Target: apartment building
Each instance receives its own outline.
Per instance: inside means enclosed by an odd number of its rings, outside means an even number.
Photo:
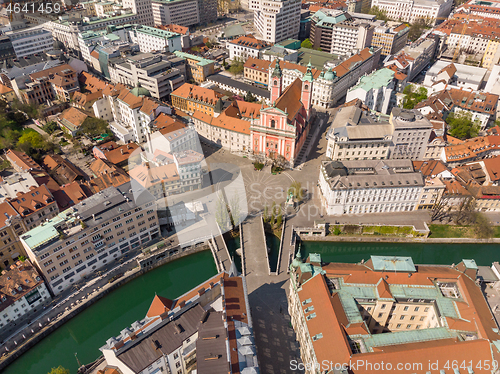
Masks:
[[[109,338],[100,349],[105,358],[106,370],[118,370],[128,373],[142,373],[149,368],[151,372],[166,372],[180,374],[187,374],[195,370],[200,373],[257,373],[259,370],[254,341],[250,307],[247,302],[245,279],[237,276],[231,270],[229,274],[224,272],[218,274],[173,300],[159,295],[155,296],[144,318],[134,322],[115,336]],[[162,354],[157,354],[160,346]]]
[[[298,37],[300,24],[301,2],[297,0],[286,0],[282,1],[274,0],[249,0],[249,8],[254,11],[254,22],[256,29],[265,41],[269,43],[276,43],[290,38],[295,39]]]
[[[0,277],[0,328],[7,326],[11,326],[19,319],[36,310],[37,307],[49,302],[51,298],[50,294],[42,278],[35,267],[28,261],[18,261],[5,269]]]
[[[394,128],[390,153],[390,159],[402,159],[423,160],[426,152],[427,146],[433,127],[432,123],[421,113],[417,110],[408,110],[395,107],[392,111],[389,118],[389,122]]]
[[[18,192],[24,193],[29,192],[31,187],[38,186],[37,182],[29,172],[17,172],[3,178],[0,182],[0,203],[4,201],[9,198],[15,198]]]
[[[138,44],[141,52],[150,52],[154,51],[171,52],[182,50],[181,41],[181,35],[173,32],[152,27],[146,26],[140,26],[131,31],[131,37],[132,41]]]
[[[8,200],[9,204],[16,210],[21,218],[26,229],[30,230],[40,225],[42,222],[55,216],[59,213],[59,208],[52,194],[46,185],[37,186],[33,186],[28,193],[20,193],[14,198]]]
[[[370,113],[366,108],[361,108],[360,105],[342,107],[337,112],[327,133],[327,147],[326,156],[332,160],[341,161],[370,160],[381,160],[389,158],[392,143],[393,129],[391,125],[387,121],[381,120],[375,115]]]
[[[229,60],[239,59],[241,61],[246,61],[249,57],[258,58],[260,53],[270,45],[266,42],[258,39],[253,35],[247,35],[241,36],[235,39],[230,40],[226,42],[226,48],[229,52]]]
[[[182,59],[186,61],[186,80],[192,80],[197,83],[201,83],[205,81],[208,76],[215,73],[215,61],[191,54],[179,51],[175,51],[174,53],[177,57]]]
[[[384,66],[390,68],[393,66],[395,70],[408,76],[408,81],[412,81],[421,71],[429,65],[435,53],[437,46],[436,39],[420,39],[409,46],[404,47],[399,53],[384,60]]]
[[[111,59],[108,66],[111,82],[115,84],[119,83],[131,86],[136,86],[139,84],[143,87],[148,90],[152,97],[161,100],[165,100],[169,97],[170,93],[178,88],[185,82],[184,70],[184,64],[180,61],[176,61],[175,57],[169,56],[165,54],[155,53],[141,53],[137,54],[124,54],[120,57]]]
[[[406,46],[409,32],[409,28],[406,24],[397,22],[389,21],[376,26],[373,35],[371,43],[372,46],[378,48],[382,48],[381,54],[385,56],[392,55],[397,53]]]
[[[151,0],[123,0],[122,3],[123,8],[127,9],[131,9],[132,13],[137,14],[137,23],[141,25],[148,26],[154,26],[154,21]]]
[[[92,273],[109,261],[122,257],[124,253],[159,236],[159,226],[154,196],[142,189],[136,184],[130,182],[117,187],[110,187],[93,195],[82,202],[68,209],[21,236],[21,240],[31,261],[39,268],[53,293],[58,294],[86,275]]]
[[[254,121],[260,121],[260,113],[261,105],[256,103],[249,103],[242,101],[235,101],[218,116],[214,117],[199,111],[195,111],[192,117],[195,129],[198,134],[203,140],[221,147],[232,153],[240,154],[244,154],[251,152],[250,131],[250,127]]]
[[[446,361],[466,362],[478,360],[492,361],[500,351],[490,345],[496,338],[496,324],[483,294],[477,284],[478,267],[474,260],[463,260],[456,265],[415,265],[410,257],[373,256],[365,262],[355,264],[323,263],[319,254],[310,254],[305,261],[297,254],[290,268],[290,289],[288,299],[291,322],[300,344],[300,355],[307,374],[316,373],[317,363],[328,363],[328,367],[339,367],[354,373],[374,372],[367,366],[359,367],[359,362],[368,363],[374,367],[383,367],[385,372],[394,370],[384,368],[407,367],[410,372],[423,373],[428,370],[427,363]],[[469,369],[455,369],[455,372],[490,372],[469,366]],[[463,320],[458,317],[471,314],[478,317],[473,320]],[[476,339],[464,339],[462,331],[466,331]]]
[[[8,149],[5,154],[7,159],[16,172],[22,173],[37,169],[41,170],[40,166],[30,157],[26,153],[19,151]]]
[[[396,105],[396,95],[395,95],[397,86],[395,77],[396,73],[392,69],[383,68],[360,78],[358,84],[349,89],[346,98],[346,102],[356,99],[360,99],[370,110],[388,115],[392,107]]]
[[[399,212],[415,210],[425,183],[420,171],[415,173],[411,160],[360,160],[356,161],[323,161],[319,172],[319,184],[321,195],[321,199],[325,214],[330,215],[374,213],[383,212]]]
[[[474,90],[479,90],[483,82],[488,70],[484,68],[438,60],[431,67],[427,72],[424,79],[423,85],[431,89],[431,93],[443,90],[447,86],[454,86],[458,88],[462,88]]]
[[[16,80],[12,82],[14,91],[23,102],[31,104],[43,104],[49,101],[58,100],[65,102],[69,102],[72,96],[79,88],[76,71],[69,64],[65,64],[33,73]]]
[[[389,0],[373,0],[371,6],[376,6],[380,9],[385,11],[390,19],[413,23],[422,18],[428,20],[433,24],[440,23],[442,20],[447,18],[452,8],[453,2],[452,0],[406,0],[401,1]]]
[[[266,60],[250,57],[245,61],[244,68],[244,80],[251,84],[259,86],[268,87],[269,79],[269,69],[271,62]]]
[[[44,29],[43,26],[36,26],[36,27],[14,31],[8,31],[6,34],[10,40],[17,58],[22,58],[29,55],[42,52],[53,48],[53,38],[51,32]]]
[[[444,118],[450,113],[470,113],[473,121],[477,121],[480,125],[482,131],[486,128],[490,121],[495,119],[499,96],[497,95],[459,88],[447,87],[447,88],[432,95],[426,100],[417,104],[415,108],[425,115],[436,113],[440,113]]]
[[[172,24],[176,24],[182,26],[192,26],[200,23],[200,11],[198,3],[198,0],[152,0],[152,8],[154,24],[156,26]]]
[[[500,58],[500,29],[498,23],[490,22],[484,22],[476,20],[471,20],[465,25],[462,23],[458,23],[453,26],[446,41],[447,48],[454,53],[458,47],[460,53],[466,54],[468,58],[481,62],[481,67],[491,70],[493,66],[499,62]]]
[[[173,107],[187,113],[191,114],[197,111],[216,117],[221,113],[223,104],[221,99],[222,95],[215,91],[197,86],[187,83],[186,83],[170,94]]]
[[[104,30],[109,26],[118,26],[137,23],[137,15],[132,13],[126,13],[118,15],[103,17],[86,17],[79,19],[71,19],[66,17],[56,20],[51,20],[45,23],[44,24],[44,28],[52,33],[53,38],[63,43],[64,47],[79,51],[78,34],[85,31],[100,31]]]
[[[492,1],[470,0],[461,5],[457,8],[457,12],[465,11],[465,12],[478,16],[482,18],[491,18],[500,19],[500,2],[494,0]]]
[[[0,266],[5,269],[17,261],[19,256],[27,256],[24,248],[20,242],[19,236],[26,231],[24,223],[19,213],[7,202],[2,202],[0,206]]]
[[[381,21],[375,21],[375,17],[361,14],[356,14],[352,15],[342,10],[330,9],[323,8],[317,11],[311,18],[311,26],[310,39],[314,48],[321,48],[321,50],[334,54],[343,55],[356,49],[360,50],[371,45],[376,24]]]

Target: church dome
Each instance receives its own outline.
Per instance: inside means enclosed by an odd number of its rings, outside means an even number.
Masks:
[[[150,97],[151,97],[151,95],[149,91],[145,88],[141,87],[140,83],[138,83],[137,86],[130,91],[134,96],[139,97],[143,96]]]
[[[327,80],[332,80],[334,79],[336,75],[332,70],[330,67],[324,75],[324,79]]]

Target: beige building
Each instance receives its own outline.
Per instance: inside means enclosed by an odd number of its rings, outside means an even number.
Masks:
[[[18,212],[7,202],[5,202],[0,205],[0,268],[5,269],[12,265],[17,260],[19,256],[26,256],[26,253],[22,245],[19,240],[19,236],[26,230],[22,219]]]
[[[480,287],[476,284],[478,268],[474,260],[463,260],[457,265],[415,265],[410,257],[380,256],[371,256],[368,261],[354,264],[338,263],[323,263],[319,254],[310,254],[304,262],[299,252],[290,267],[289,311],[300,349],[300,355],[306,374],[316,374],[319,363],[323,372],[374,373],[378,371],[369,368],[380,368],[380,372],[430,373],[429,362],[465,362],[484,360],[490,362],[500,355],[500,350],[492,343],[498,338],[497,325]],[[490,373],[490,369],[485,370],[474,367],[445,372],[466,373]],[[292,370],[298,362],[291,360]],[[343,368],[337,371],[329,368]]]
[[[118,187],[110,187],[88,198],[21,236],[21,240],[30,259],[41,271],[53,293],[58,294],[86,275],[92,273],[105,264],[121,257],[128,251],[148,242],[160,235],[155,199],[152,195],[131,181]]]

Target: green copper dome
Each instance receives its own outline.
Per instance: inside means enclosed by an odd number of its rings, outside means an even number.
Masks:
[[[324,75],[324,79],[327,80],[332,80],[334,79],[336,75],[332,70],[330,67]]]
[[[141,87],[141,84],[139,83],[138,82],[137,86],[130,91],[134,96],[138,97],[142,96],[151,97],[151,95],[149,91],[145,88]]]

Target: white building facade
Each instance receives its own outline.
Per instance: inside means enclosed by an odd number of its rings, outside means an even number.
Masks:
[[[12,32],[7,32],[6,34],[9,38],[16,54],[17,58],[21,58],[28,55],[42,52],[45,50],[49,50],[53,48],[53,41],[52,32],[45,30],[41,25],[36,27]]]
[[[122,4],[124,8],[130,8],[133,13],[137,15],[137,22],[142,25],[149,26],[154,26],[154,23],[151,0],[123,0]]]
[[[200,23],[200,19],[198,1],[196,0],[175,0],[171,1],[165,0],[153,0],[152,5],[153,20],[155,26],[173,24],[184,26],[191,26]]]
[[[453,0],[403,0],[399,1],[395,0],[373,0],[371,6],[376,6],[380,9],[386,11],[387,15],[390,19],[413,23],[420,18],[429,19],[434,25],[437,21],[439,23],[449,15],[452,8]]]
[[[320,169],[319,178],[319,184],[322,204],[325,214],[330,215],[395,212],[411,211],[415,210],[425,183],[420,172],[415,172],[411,160],[386,160],[382,161],[372,160],[365,161],[324,161]]]
[[[281,1],[275,0],[249,0],[250,10],[254,10],[254,23],[257,30],[265,41],[272,43],[276,43],[290,38],[294,39],[298,38],[300,23],[301,2],[297,0],[285,0]]]

